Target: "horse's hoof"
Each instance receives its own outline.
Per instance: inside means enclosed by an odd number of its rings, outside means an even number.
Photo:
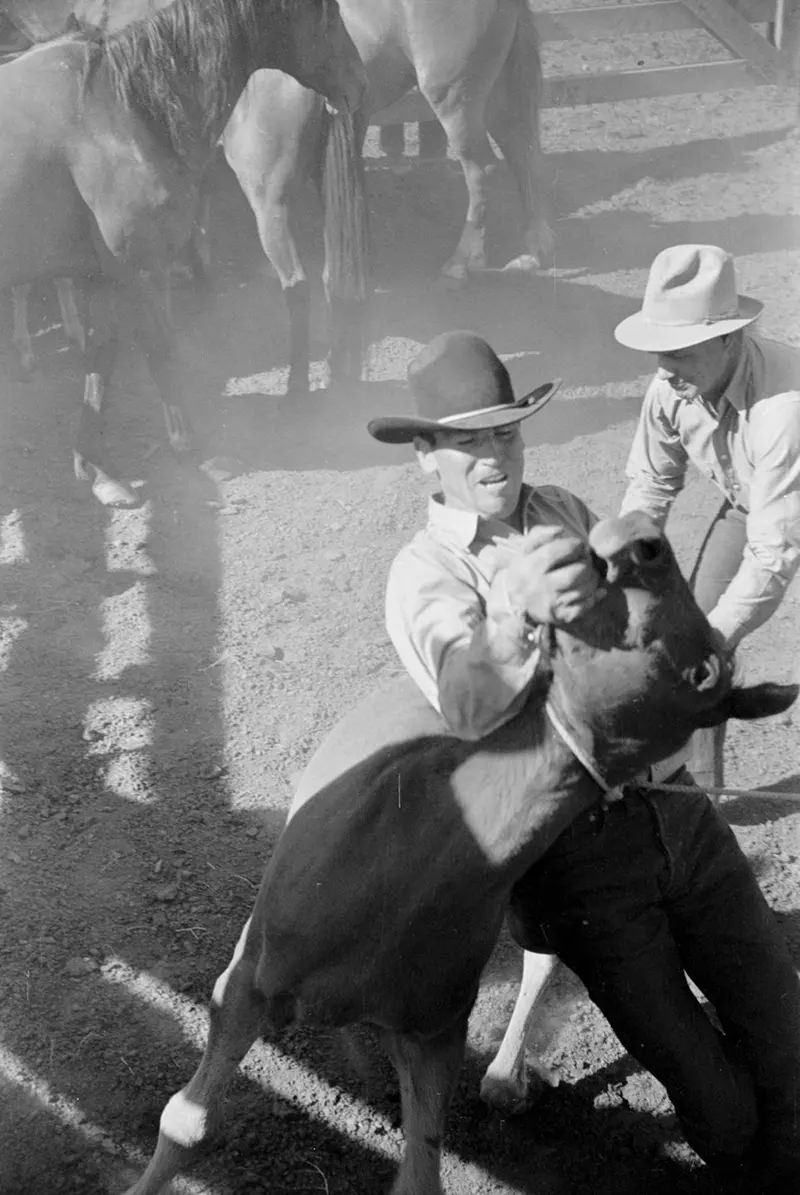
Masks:
[[[136,494],[122,483],[106,476],[96,476],[91,488],[94,495],[102,505],[114,508],[130,508],[138,506],[140,501]]]
[[[242,462],[234,458],[225,456],[216,456],[202,462],[199,466],[200,471],[205,474],[208,478],[218,484],[230,480],[245,471]]]
[[[92,473],[88,462],[86,458],[76,452],[73,455],[74,475],[78,481],[89,482],[92,480]]]
[[[439,275],[435,285],[437,290],[450,292],[462,290],[466,288],[469,282],[469,276],[466,269],[458,268],[453,270],[443,270]]]
[[[535,254],[522,254],[508,261],[503,268],[504,271],[513,272],[511,271],[531,273],[537,272],[541,267],[540,259]]]

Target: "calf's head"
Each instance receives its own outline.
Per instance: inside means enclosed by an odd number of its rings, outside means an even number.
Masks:
[[[744,687],[735,684],[733,658],[696,604],[665,536],[646,515],[637,512],[598,523],[591,532],[590,543],[596,568],[604,580],[606,594],[584,617],[568,626],[553,626],[545,649],[552,671],[551,700],[573,726],[583,728],[591,737],[596,759],[603,759],[608,779],[614,784],[616,767],[626,769],[633,757],[641,767],[667,757],[680,748],[697,728],[716,725],[731,717],[751,719],[782,712],[795,700],[799,686],[767,684]]]

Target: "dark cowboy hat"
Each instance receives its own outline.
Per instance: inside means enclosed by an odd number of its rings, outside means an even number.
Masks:
[[[507,369],[484,339],[468,331],[453,331],[439,335],[420,351],[409,365],[407,376],[417,415],[375,418],[368,425],[369,434],[384,443],[410,442],[417,435],[445,430],[483,430],[515,423],[532,415],[546,404],[560,386],[560,379],[546,383],[519,399],[515,398]]]

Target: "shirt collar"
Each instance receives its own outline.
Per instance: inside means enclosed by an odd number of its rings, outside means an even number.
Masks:
[[[719,413],[726,402],[739,412],[746,410],[750,390],[755,357],[758,351],[753,341],[749,336],[745,335],[742,342],[741,352],[733,374],[726,388],[713,408]]]
[[[435,529],[443,537],[463,548],[469,548],[478,538],[487,542],[495,538],[506,538],[517,533],[506,524],[500,521],[489,519],[481,519],[477,513],[445,506],[441,492],[430,497],[428,509],[428,526]],[[525,506],[530,492],[530,487],[523,484],[520,502]]]

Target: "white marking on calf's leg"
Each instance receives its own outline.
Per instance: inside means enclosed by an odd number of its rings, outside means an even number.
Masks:
[[[526,1061],[526,1043],[540,1010],[539,1004],[556,966],[556,956],[524,951],[523,976],[513,1012],[497,1055],[488,1067],[481,1085],[481,1098],[494,1109],[507,1115],[521,1114],[535,1104],[546,1086],[556,1086],[558,1081],[539,1059]]]

